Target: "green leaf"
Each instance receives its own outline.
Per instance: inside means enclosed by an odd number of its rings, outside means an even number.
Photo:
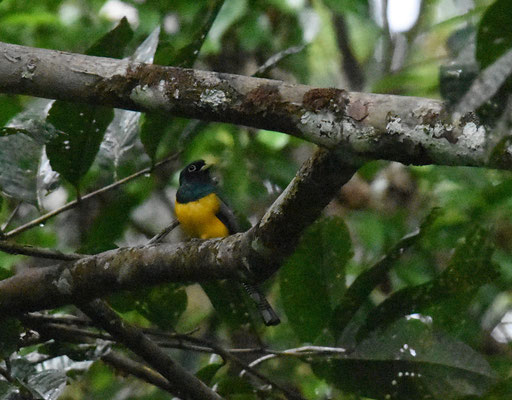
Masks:
[[[134,33],[130,26],[125,16],[119,22],[117,26],[97,41],[87,50],[86,55],[115,58],[122,58],[126,47],[133,37]]]
[[[361,396],[382,399],[386,398],[410,400],[427,398],[449,400],[471,395],[482,396],[496,380],[495,374],[485,359],[464,343],[452,339],[432,330],[431,326],[425,324],[417,320],[408,320],[402,319],[389,326],[386,330],[373,333],[346,356],[313,363],[314,372],[343,391],[352,392]]]
[[[140,196],[134,195],[126,191],[122,191],[119,195],[111,199],[96,217],[84,240],[80,251],[89,254],[94,254],[117,247],[113,244],[121,237],[129,221],[130,212],[144,199]]]
[[[225,364],[223,363],[212,363],[202,368],[196,373],[196,377],[203,381],[206,385],[210,386],[215,376],[221,367],[222,368]]]
[[[113,118],[114,114],[112,109],[98,106],[77,104],[60,101],[56,101],[49,112],[47,120],[58,130],[58,134],[47,144],[46,151],[52,167],[74,186],[78,189],[81,180],[92,164],[98,152],[106,130]],[[118,25],[94,44],[85,54],[106,57],[121,57],[127,44],[131,40],[133,33],[126,20],[122,19]]]
[[[96,106],[56,101],[48,114],[48,121],[58,130],[58,134],[47,143],[46,152],[53,169],[58,172],[74,186],[78,188],[80,181],[92,164],[98,151],[107,127],[113,119],[113,109]]]
[[[419,312],[444,300],[458,296],[466,296],[470,298],[474,295],[477,289],[484,285],[493,281],[499,274],[496,266],[491,260],[494,249],[489,232],[481,228],[477,228],[467,236],[465,241],[457,247],[448,267],[435,279],[422,285],[406,288],[398,291],[371,311],[365,325],[359,331],[359,338],[363,337],[375,328],[386,325],[403,316]]]
[[[184,287],[179,284],[168,284],[148,289],[146,292],[136,303],[135,308],[139,313],[162,329],[169,329],[175,327],[181,314],[184,312],[187,306],[187,294]]]
[[[368,297],[374,289],[386,279],[388,272],[402,255],[405,250],[415,244],[434,222],[439,215],[439,209],[434,208],[423,222],[418,230],[405,236],[382,258],[371,268],[359,275],[346,291],[342,300],[336,309],[332,318],[331,327],[338,338],[349,322],[360,308],[368,299]]]
[[[166,131],[166,129],[170,119],[168,115],[153,113],[146,113],[144,117],[143,122],[140,128],[140,138],[146,152],[154,164],[156,158],[156,153],[159,145]]]
[[[111,295],[109,298],[109,302],[115,310],[121,313],[126,313],[136,311],[137,315],[141,316],[150,322],[165,330],[171,330],[175,328],[179,318],[187,307],[188,298],[185,288],[180,284],[166,284],[154,287],[144,287],[136,290],[126,291]]]
[[[217,391],[219,395],[231,399],[253,399],[255,400],[259,398],[254,394],[254,387],[245,379],[237,376],[223,375],[216,383]]]
[[[512,14],[510,11],[510,0],[497,0],[486,11],[482,18],[478,29],[476,49],[476,57],[479,62],[482,70],[493,63],[512,47]]]
[[[231,281],[224,280],[217,282],[205,282],[200,285],[208,297],[216,313],[218,313],[220,320],[228,325],[231,330],[246,330],[246,326],[251,326],[254,318],[251,314],[251,310],[248,306],[248,302],[245,294],[239,284]]]
[[[345,265],[352,255],[350,235],[342,219],[338,217],[332,217],[318,220],[305,232],[295,252],[286,262],[279,274],[282,303],[290,324],[297,335],[302,341],[313,342],[327,325],[331,318],[333,309],[339,301],[345,289]]]

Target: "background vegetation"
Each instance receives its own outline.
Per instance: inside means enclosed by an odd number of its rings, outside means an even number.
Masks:
[[[511,172],[459,167],[409,166],[383,161],[368,161],[325,210],[325,216],[308,229],[295,253],[264,287],[283,322],[273,328],[263,328],[250,306],[219,301],[220,291],[208,291],[216,310],[197,284],[168,285],[115,294],[108,301],[127,320],[160,334],[160,343],[184,366],[227,398],[385,399],[452,398],[508,399],[512,394],[510,341],[512,265],[512,179]],[[115,58],[130,57],[140,61],[265,77],[323,87],[444,99],[456,104],[482,69],[491,66],[512,47],[512,13],[507,0],[433,0],[421,2],[419,17],[407,31],[395,32],[383,10],[388,1],[350,0],[282,0],[168,1],[41,0],[36,2],[0,1],[0,41]],[[182,119],[2,94],[0,100],[0,221],[4,240],[63,251],[91,254],[117,247],[143,244],[173,220],[172,207],[179,168],[200,157],[215,163],[223,194],[247,228],[257,222],[313,151],[315,146],[283,134],[223,124],[199,123]],[[105,358],[109,351],[130,355],[114,339],[93,328],[72,305],[49,311],[1,322],[0,398],[89,399],[172,399],[171,393],[129,374],[121,365]],[[508,81],[477,113],[502,136],[509,134]],[[0,274],[3,279],[27,268],[51,264],[56,261],[0,253]],[[88,199],[52,218],[36,218],[141,170],[136,179]],[[215,345],[231,350],[246,365],[257,359],[254,368],[277,385],[240,371],[244,368],[215,350]],[[56,324],[53,340],[48,340],[48,326],[40,323]],[[81,329],[74,339],[65,338],[70,329]],[[55,135],[53,128],[68,132],[69,136]],[[177,230],[168,240],[182,240]],[[124,21],[113,9],[129,15]],[[257,69],[270,60],[270,68]]]

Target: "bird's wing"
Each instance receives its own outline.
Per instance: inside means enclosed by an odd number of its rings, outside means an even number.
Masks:
[[[234,214],[232,210],[221,200],[220,201],[221,205],[219,210],[216,215],[216,216],[221,222],[225,224],[228,229],[230,234],[235,233],[239,231],[239,227]]]

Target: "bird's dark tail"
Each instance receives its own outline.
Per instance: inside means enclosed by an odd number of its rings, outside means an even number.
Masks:
[[[262,316],[265,325],[270,326],[276,325],[280,323],[280,319],[266,299],[265,297],[258,287],[255,285],[247,283],[242,283],[242,285],[245,289],[251,298],[256,304],[261,316]]]

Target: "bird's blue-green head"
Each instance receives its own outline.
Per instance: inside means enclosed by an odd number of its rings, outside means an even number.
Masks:
[[[197,200],[216,191],[216,186],[210,174],[210,170],[211,164],[206,164],[204,160],[197,160],[187,165],[181,172],[179,178],[179,188],[177,192],[176,198],[179,203],[185,203]]]

